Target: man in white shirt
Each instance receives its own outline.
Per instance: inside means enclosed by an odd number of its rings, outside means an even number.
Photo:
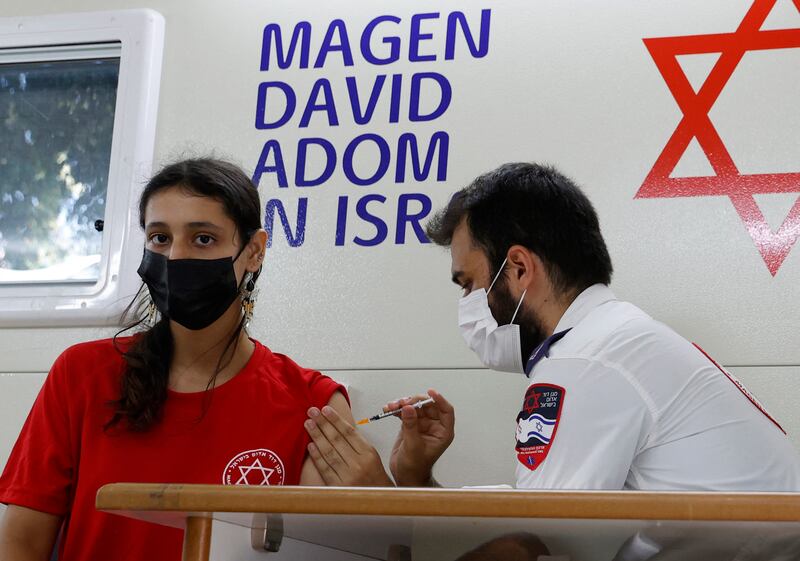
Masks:
[[[576,185],[553,168],[530,164],[507,164],[476,179],[472,184],[458,192],[427,226],[428,237],[451,250],[453,280],[465,290],[459,305],[459,325],[466,341],[488,368],[525,373],[531,380],[517,418],[517,487],[523,488],[758,491],[800,491],[800,460],[781,427],[742,385],[701,350],[633,305],[617,300],[608,286],[613,268],[592,205]],[[432,465],[452,439],[452,408],[439,397],[437,405],[418,410],[403,407],[403,424],[391,465],[398,485],[429,485]]]
[[[517,487],[538,489],[609,489],[725,491],[800,491],[800,460],[781,427],[744,387],[702,351],[633,305],[617,300],[608,286],[613,269],[594,208],[578,187],[555,169],[534,164],[507,164],[483,175],[461,191],[426,225],[429,239],[451,250],[453,280],[465,290],[459,305],[459,327],[466,342],[488,368],[525,374],[531,379],[517,416]],[[426,395],[387,404],[386,411],[402,407],[402,424],[389,465],[398,486],[433,486],[432,467],[454,438],[454,410],[440,393],[430,390],[435,402],[418,410],[410,406]],[[319,473],[364,473],[379,468],[359,460],[362,443],[345,444],[359,438],[332,413],[316,417],[318,427],[309,433],[322,454],[317,453]],[[519,549],[521,559],[535,558],[535,551],[547,552],[529,539],[504,537],[467,554],[463,559],[492,559],[511,548]]]
[[[465,290],[459,304],[459,327],[465,340],[488,368],[526,374],[531,381],[517,416],[517,484],[518,488],[734,491],[800,491],[800,460],[779,424],[737,380],[697,347],[633,305],[616,299],[609,286],[613,269],[595,211],[587,197],[573,182],[551,167],[514,162],[480,176],[459,192],[426,226],[429,239],[451,249],[452,279]],[[431,468],[453,439],[454,410],[442,395],[431,390],[435,403],[418,410],[409,405],[423,396],[387,404],[387,410],[402,407],[402,426],[389,464],[398,486],[432,485]],[[316,416],[321,429],[310,432],[315,444],[330,452],[337,429],[322,416]],[[318,454],[320,473],[336,471]],[[368,472],[377,466],[357,467],[358,455],[351,454],[356,472]]]

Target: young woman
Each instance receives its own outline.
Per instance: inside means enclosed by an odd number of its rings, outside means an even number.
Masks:
[[[148,326],[132,336],[84,343],[69,348],[56,360],[32,409],[0,479],[0,502],[9,504],[0,527],[0,558],[4,561],[48,560],[59,532],[59,560],[180,560],[182,532],[94,510],[96,489],[110,482],[165,482],[264,485],[325,484],[308,454],[307,415],[332,414],[352,426],[353,420],[343,388],[328,377],[299,366],[247,336],[246,323],[252,311],[255,285],[264,259],[267,235],[260,223],[260,206],[256,188],[239,168],[223,161],[201,159],[184,161],[166,167],[148,183],[139,201],[140,223],[147,237],[139,273],[149,293],[138,326]],[[382,468],[370,470],[362,484],[391,485]]]

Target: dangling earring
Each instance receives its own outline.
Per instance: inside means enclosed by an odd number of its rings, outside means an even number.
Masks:
[[[255,287],[254,273],[248,272],[246,278],[241,294],[242,308],[244,316],[244,328],[248,327],[253,315],[254,308],[258,294],[258,291]]]
[[[147,306],[147,311],[143,322],[147,328],[152,328],[157,322],[157,317],[158,311],[154,302],[152,296],[148,296],[149,302]]]

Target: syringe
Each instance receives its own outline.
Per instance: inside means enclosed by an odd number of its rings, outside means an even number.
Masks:
[[[362,425],[385,418],[396,415],[401,412],[401,409],[397,409],[395,410],[389,411],[378,414],[369,418],[365,418],[357,422],[357,425]],[[410,405],[415,409],[419,409],[429,404],[434,403],[434,398],[428,398]]]

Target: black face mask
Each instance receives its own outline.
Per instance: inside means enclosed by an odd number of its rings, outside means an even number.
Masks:
[[[209,326],[222,316],[238,296],[239,292],[233,265],[234,258],[229,257],[217,259],[177,259],[169,260],[166,256],[145,249],[143,258],[137,272],[147,286],[156,307],[162,315],[191,330],[199,330]]]

